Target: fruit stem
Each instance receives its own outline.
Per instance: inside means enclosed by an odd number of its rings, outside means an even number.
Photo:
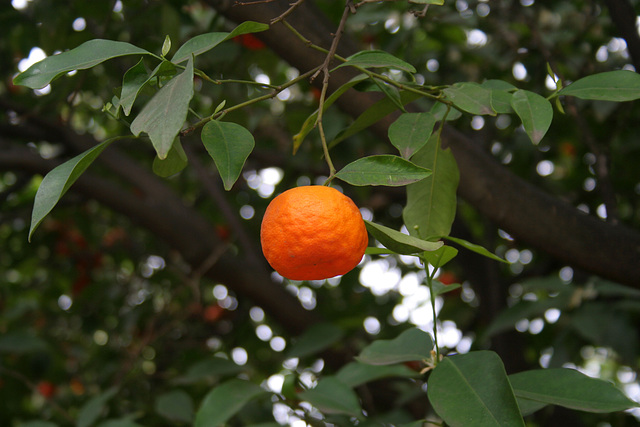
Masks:
[[[426,279],[430,294],[430,301],[432,310],[433,324],[433,335],[435,351],[434,366],[436,366],[440,360],[440,351],[438,343],[437,323],[437,319],[435,295],[433,287],[433,278],[435,275],[437,269],[435,267],[430,275],[428,269],[428,263],[423,260],[423,264],[427,275]]]

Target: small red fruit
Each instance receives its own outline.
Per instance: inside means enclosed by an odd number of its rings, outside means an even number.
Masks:
[[[443,271],[437,278],[442,284],[447,285],[460,282],[459,281],[459,280],[455,274],[449,271]]]
[[[38,393],[42,395],[44,397],[48,399],[52,397],[55,394],[56,390],[56,386],[52,383],[49,381],[44,381],[38,382],[37,389]]]

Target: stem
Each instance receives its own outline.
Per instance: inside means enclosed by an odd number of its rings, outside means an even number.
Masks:
[[[432,309],[433,323],[433,332],[434,344],[436,355],[434,362],[434,366],[438,364],[440,360],[440,351],[438,343],[437,322],[437,315],[436,310],[435,297],[433,287],[433,276],[435,275],[436,269],[433,269],[433,273],[429,276],[428,268],[428,264],[424,259],[423,261],[427,275],[427,283],[429,288],[430,296],[430,300]]]

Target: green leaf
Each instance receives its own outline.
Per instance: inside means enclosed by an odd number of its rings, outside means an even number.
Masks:
[[[140,58],[140,61],[126,72],[123,77],[123,82],[120,99],[120,104],[123,109],[124,113],[128,116],[135,101],[140,91],[149,80],[150,80],[151,76],[148,72],[144,64],[144,60]]]
[[[419,360],[427,360],[431,358],[431,351],[433,347],[432,337],[427,333],[417,328],[412,328],[405,331],[393,340],[378,340],[365,347],[356,358],[360,362],[372,365],[386,365]]]
[[[449,234],[455,216],[457,201],[456,193],[459,180],[459,174],[456,161],[450,149],[444,150],[440,149],[436,136],[432,138],[426,145],[412,157],[413,163],[432,170],[432,175],[421,181],[407,186],[407,204],[403,211],[403,220],[410,234],[417,237],[426,238],[437,236],[445,236]]]
[[[94,424],[102,414],[106,407],[107,402],[111,399],[118,393],[118,388],[113,387],[98,395],[93,397],[86,403],[81,408],[77,416],[76,423],[76,427],[88,427]]]
[[[363,68],[393,68],[411,73],[415,73],[418,71],[412,65],[384,51],[376,50],[370,50],[366,51],[362,51],[348,57],[345,62],[336,67],[335,69],[345,66],[355,66]]]
[[[136,99],[146,84],[150,82],[155,77],[173,75],[176,73],[175,65],[168,61],[163,61],[150,73],[147,72],[142,60],[126,72],[123,78],[123,86],[122,86],[120,103],[126,116],[129,115]]]
[[[197,56],[210,50],[225,41],[234,37],[244,34],[264,31],[268,29],[270,25],[251,21],[246,21],[238,25],[231,33],[223,32],[215,32],[202,34],[192,38],[183,44],[173,56],[171,62],[178,64],[187,60],[193,56]]]
[[[365,220],[365,224],[370,234],[386,247],[396,253],[409,255],[426,251],[435,251],[443,245],[442,241],[435,242],[423,240],[403,233],[382,225]]]
[[[482,255],[493,260],[505,263],[509,262],[505,260],[492,253],[485,248],[481,246],[467,241],[463,239],[449,236],[442,236],[442,237],[478,254]]]
[[[218,427],[235,415],[239,411],[251,400],[265,393],[260,387],[250,382],[238,379],[232,379],[212,389],[204,398],[201,405],[196,414],[194,427]]]
[[[166,158],[174,140],[183,126],[187,116],[190,101],[194,94],[193,81],[194,72],[192,59],[190,59],[184,71],[164,85],[143,108],[130,126],[132,133],[137,136],[142,132],[147,133],[160,159]]]
[[[600,379],[590,377],[572,369],[560,368],[556,369],[543,369],[527,371],[508,376],[516,396],[547,404],[557,405],[576,410],[600,413],[605,413],[621,411],[640,406],[637,402],[631,400],[611,383]]]
[[[58,77],[70,71],[77,70],[87,69],[110,59],[122,56],[137,54],[152,55],[146,50],[125,42],[99,39],[90,40],[71,50],[56,55],[50,56],[34,64],[26,70],[14,78],[14,84],[26,86],[33,89],[42,88]]]
[[[174,422],[179,422],[192,423],[194,416],[194,406],[192,398],[185,391],[176,389],[159,395],[155,401],[155,411],[164,417]]]
[[[370,107],[364,112],[346,129],[339,133],[329,145],[330,148],[333,147],[344,140],[362,131],[398,109],[396,105],[390,98],[386,97]],[[421,97],[420,95],[412,92],[400,92],[400,96],[402,104],[405,105]]]
[[[187,157],[180,142],[180,138],[176,138],[169,151],[165,159],[161,159],[158,157],[154,158],[152,169],[155,174],[161,177],[169,177],[179,172],[185,168],[188,163]]]
[[[334,176],[352,185],[361,186],[369,185],[402,186],[422,180],[430,175],[431,171],[422,167],[417,166],[409,161],[398,156],[390,155],[376,155],[362,158],[361,158],[345,166]]]
[[[548,130],[553,119],[553,109],[549,101],[540,95],[526,90],[518,90],[513,95],[511,101],[511,105],[516,113],[520,118],[526,133],[534,144],[538,144]]]
[[[324,413],[331,414],[344,414],[356,417],[360,417],[362,412],[357,395],[350,387],[342,382],[334,376],[327,376],[319,380],[315,388],[298,393],[300,399],[307,401]]]
[[[383,378],[398,377],[414,377],[419,374],[402,364],[396,364],[384,366],[378,366],[357,362],[352,362],[342,367],[336,374],[336,377],[350,387],[357,387],[365,383]]]
[[[330,347],[344,336],[344,331],[336,325],[329,323],[320,323],[312,326],[296,339],[287,354],[287,358],[304,357],[315,354]]]
[[[638,73],[626,70],[616,70],[592,75],[580,79],[568,85],[557,93],[560,95],[565,95],[590,100],[613,101],[619,102],[635,100],[640,98],[640,76]]]
[[[443,245],[443,246],[436,250],[431,252],[424,253],[423,256],[427,261],[431,265],[435,268],[441,268],[450,261],[458,255],[458,250],[450,246]]]
[[[169,36],[170,35],[166,35],[162,48],[162,56],[165,57],[169,52],[171,48],[171,40]]]
[[[28,237],[30,242],[31,237],[38,226],[54,207],[71,186],[99,155],[107,147],[116,139],[111,139],[103,142],[69,160],[50,171],[43,179],[39,187],[35,197],[29,233]]]
[[[488,351],[476,351],[465,354],[446,357],[436,366],[429,378],[427,391],[429,400],[438,415],[444,420],[447,425],[454,427],[524,426],[524,422],[521,415],[513,392],[500,357],[495,353]]]
[[[406,113],[399,90],[395,87],[377,79],[374,80],[375,85],[379,88],[381,92],[385,94],[387,98],[389,98],[397,108],[399,110]]]
[[[409,159],[413,154],[419,150],[426,144],[432,133],[437,119],[430,113],[406,113],[399,116],[390,126],[388,131],[388,135],[391,142],[399,151],[401,156],[405,159]]]
[[[297,134],[293,136],[293,154],[295,154],[308,134],[315,127],[318,116],[319,110],[316,111],[307,117],[300,130]],[[363,74],[358,76],[357,76],[341,86],[336,90],[327,98],[322,106],[322,112],[326,111],[333,103],[349,89],[367,79],[369,77]]]
[[[229,122],[222,122],[215,120],[207,123],[202,129],[201,138],[206,150],[213,159],[223,181],[224,187],[227,191],[230,190],[240,175],[245,162],[255,145],[253,135],[245,128],[238,124]]]
[[[432,282],[433,296],[436,296],[444,294],[460,288],[462,286],[458,283],[452,283],[448,285],[443,284],[436,279]]]
[[[47,342],[36,336],[26,332],[20,331],[10,331],[0,336],[0,353],[9,353],[20,354],[44,351],[50,350],[49,349]]]
[[[491,103],[491,90],[486,89],[476,83],[466,82],[464,83],[457,83],[443,90],[447,98],[459,109],[466,112],[477,115],[497,115],[493,109]]]
[[[547,406],[547,404],[516,396],[516,398],[522,416],[525,417],[536,412],[541,409]]]

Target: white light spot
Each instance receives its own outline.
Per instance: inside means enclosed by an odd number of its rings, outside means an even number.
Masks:
[[[18,69],[22,72],[26,70],[32,65],[46,58],[47,57],[43,50],[39,47],[35,47],[30,50],[28,57],[19,61],[18,65]]]
[[[367,332],[368,333],[372,335],[375,335],[379,333],[381,329],[381,325],[378,319],[374,317],[370,316],[365,318],[364,323],[364,328]]]
[[[573,277],[573,270],[570,266],[566,266],[562,268],[561,268],[559,272],[559,276],[560,278],[563,282],[568,283],[572,281]]]
[[[228,295],[228,291],[226,287],[221,284],[219,284],[214,286],[213,291],[213,295],[217,300],[221,300],[225,299]]]
[[[255,210],[252,206],[248,205],[245,205],[240,208],[240,215],[243,219],[248,220],[252,218],[255,214]]]
[[[11,5],[12,3],[13,8],[17,10],[23,10],[27,7],[31,0],[12,0]]]
[[[286,346],[286,342],[283,337],[277,336],[270,340],[270,346],[274,351],[279,352],[283,351]]]
[[[537,164],[536,169],[537,173],[541,176],[545,177],[551,175],[554,171],[555,168],[553,163],[549,160],[543,160]]]
[[[436,59],[429,59],[426,64],[427,71],[434,72],[438,71],[439,67],[439,61]]]
[[[483,117],[481,116],[473,116],[472,120],[471,121],[471,127],[476,131],[480,130],[484,127],[485,121]]]
[[[547,310],[546,310],[544,314],[545,319],[548,323],[552,324],[556,322],[559,318],[561,314],[560,310],[555,308],[551,308]]]
[[[527,78],[528,74],[525,65],[520,62],[515,62],[512,68],[512,73],[515,79],[521,81],[525,80]]]
[[[58,299],[58,305],[62,310],[66,311],[70,309],[73,303],[72,299],[68,296],[63,294]]]
[[[277,98],[282,101],[286,101],[290,99],[292,94],[291,95],[291,91],[287,88],[286,88],[279,93],[278,92]]]
[[[400,281],[401,277],[400,270],[396,267],[391,267],[387,259],[378,259],[365,263],[360,272],[360,282],[365,286],[371,289],[372,294],[379,296],[383,295],[394,289]]]
[[[261,73],[257,75],[254,80],[259,83],[266,85],[270,85],[270,78],[265,74]]]
[[[232,359],[236,364],[241,366],[246,364],[248,360],[248,356],[247,352],[244,348],[240,347],[235,347],[231,352],[231,357]]]
[[[263,310],[259,307],[255,306],[250,309],[249,314],[251,318],[254,322],[260,322],[264,320],[265,314]]]
[[[464,354],[469,352],[473,343],[473,342],[472,338],[466,336],[461,338],[456,347],[456,351],[461,354]]]
[[[73,21],[72,26],[73,30],[77,32],[83,31],[86,27],[86,21],[83,17],[78,17]]]
[[[528,330],[531,334],[536,335],[540,333],[544,328],[544,322],[541,318],[537,318],[530,321]]]
[[[606,46],[600,46],[596,52],[595,57],[597,61],[602,63],[603,62],[607,61],[609,54],[609,52]]]
[[[519,261],[523,264],[525,265],[531,263],[531,262],[533,258],[533,254],[530,250],[526,249],[520,252]]]
[[[516,249],[508,249],[505,254],[505,258],[509,263],[513,263],[518,261],[520,257],[520,252]]]
[[[93,335],[93,339],[96,344],[100,346],[103,346],[107,344],[109,337],[107,333],[103,330],[96,330]]]
[[[550,90],[556,90],[557,86],[558,76],[554,74],[554,77],[547,75],[545,81],[545,87]]]
[[[535,2],[535,0],[520,0],[520,4],[523,6],[528,7],[534,4]]]
[[[607,210],[605,205],[603,204],[601,204],[597,207],[596,212],[597,216],[601,218],[602,219],[606,219],[607,217]]]
[[[475,48],[479,48],[485,46],[488,40],[487,34],[478,29],[473,29],[466,32],[467,40],[466,42],[468,47]]]
[[[594,190],[596,186],[596,181],[594,178],[590,177],[588,178],[586,178],[583,184],[583,188],[584,190],[589,192]]]
[[[273,337],[273,333],[271,329],[268,325],[261,324],[256,327],[256,334],[258,338],[262,341],[269,341]]]
[[[490,6],[486,3],[479,3],[476,8],[476,11],[479,17],[487,17],[490,13]]]
[[[275,393],[279,393],[282,391],[282,387],[284,383],[284,376],[280,374],[274,374],[267,379],[267,386],[271,391]]]

